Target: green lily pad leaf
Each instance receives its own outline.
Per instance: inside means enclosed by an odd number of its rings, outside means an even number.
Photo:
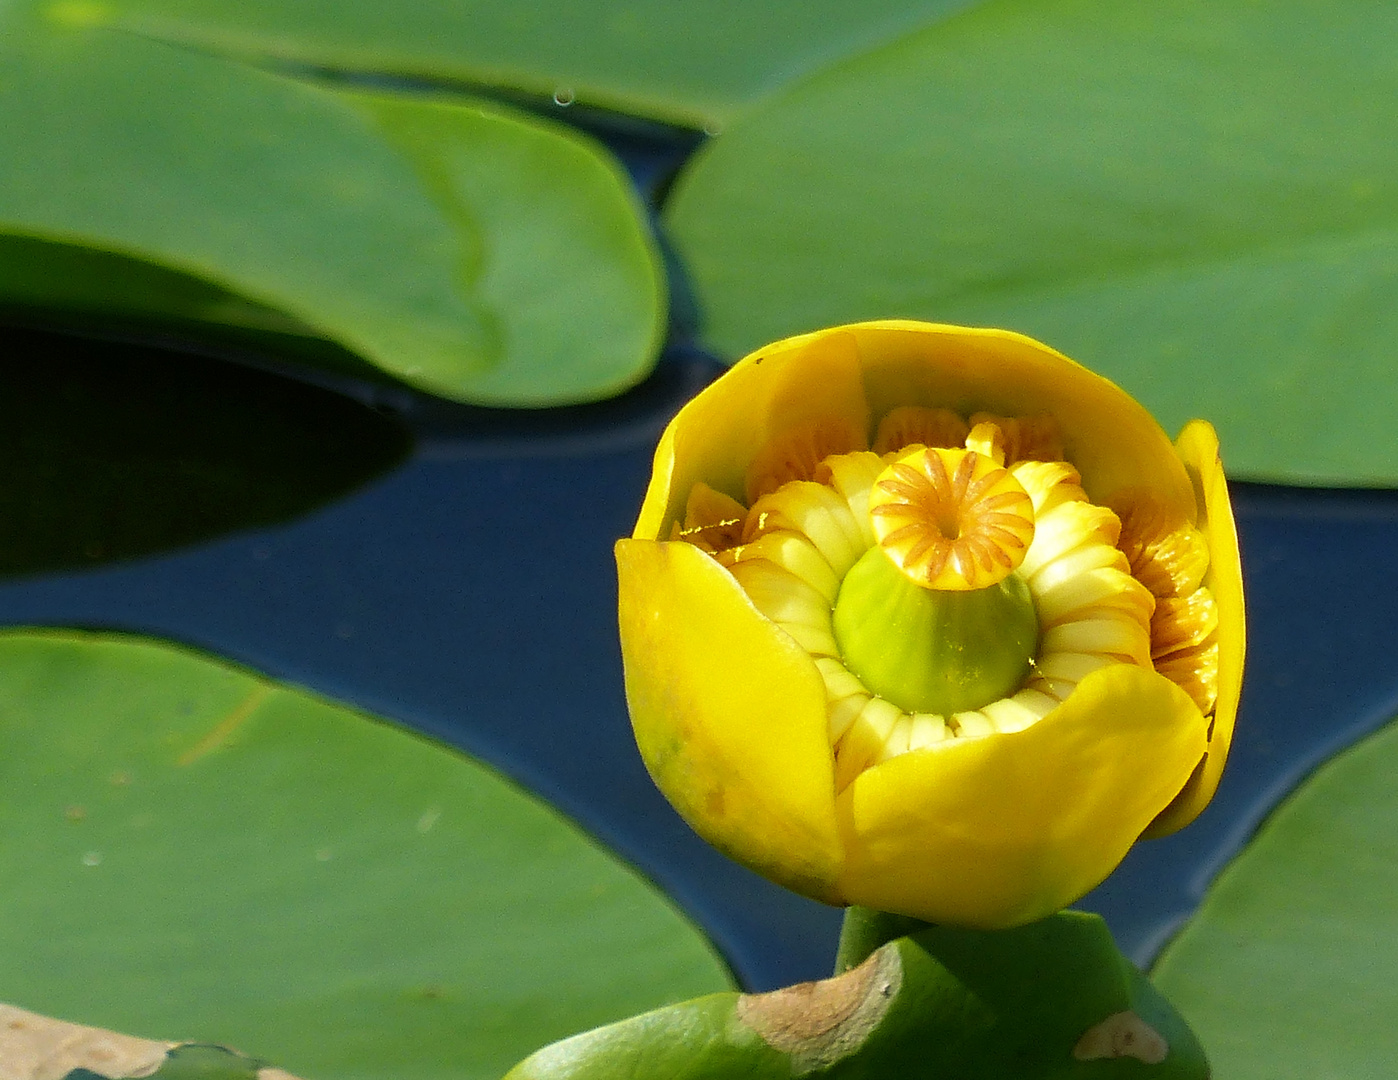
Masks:
[[[1398,8],[1382,3],[1116,3],[1105,0],[991,1],[866,55],[830,67],[761,104],[700,153],[674,189],[666,220],[692,273],[710,344],[731,357],[788,334],[860,319],[902,317],[1008,327],[1038,337],[1122,384],[1174,431],[1194,415],[1217,423],[1230,470],[1239,476],[1292,482],[1398,484],[1398,398],[1391,375],[1393,342],[1398,329],[1398,112],[1390,106],[1398,92]]]
[[[0,300],[6,314],[21,320],[24,314],[54,313],[70,323],[89,315],[96,326],[126,322],[133,328],[187,324],[189,328],[235,328],[270,334],[315,337],[315,331],[284,313],[229,292],[209,282],[157,265],[105,251],[10,234],[0,234]]]
[[[884,944],[857,966],[833,978],[759,995],[716,994],[676,1005],[577,1036],[533,1054],[509,1073],[505,1080],[781,1080],[811,1074],[834,1080],[888,1077],[973,1080],[1082,1080],[1150,1076],[1165,1080],[1208,1080],[1209,1068],[1201,1048],[1185,1023],[1116,949],[1104,924],[1097,916],[1068,911],[1024,928],[992,932],[936,927]]]
[[[575,1031],[729,985],[722,966],[696,930],[646,884],[554,812],[466,757],[357,712],[172,646],[101,634],[9,632],[0,640],[0,999],[42,1014],[153,1038],[218,1043],[311,1078],[496,1078],[529,1050]]]
[[[602,5],[555,0],[416,0],[410,5],[386,5],[376,0],[244,0],[236,5],[210,0],[31,0],[31,5],[54,14],[228,53],[293,61],[333,68],[455,80],[603,107],[698,127],[721,123],[736,110],[809,69],[872,47],[915,26],[957,11],[970,0],[784,0],[755,4],[741,0],[610,0]]]
[[[1220,1076],[1235,1080],[1314,1080],[1319,1077],[1377,1078],[1390,1076],[1398,1053],[1398,906],[1398,725],[1392,724],[1327,763],[1276,810],[1254,839],[1214,882],[1201,908],[1156,964],[1155,979],[1200,1033]]]
[[[31,269],[14,243],[0,248],[0,304],[127,313],[324,337],[415,386],[452,399],[492,405],[539,406],[604,398],[639,381],[651,367],[662,337],[665,303],[659,258],[623,171],[598,144],[566,129],[494,107],[352,92],[314,85],[134,34],[38,20],[11,10],[0,25],[0,235],[90,248],[142,261],[166,272],[105,291],[115,267],[89,261],[77,280],[63,280],[50,259]],[[168,280],[174,275],[198,279],[203,288]],[[218,292],[240,298],[237,304],[215,303]]]
[[[356,489],[404,460],[412,447],[408,431],[375,410],[337,394],[279,376],[213,360],[48,334],[8,331],[5,361],[0,368],[0,578],[97,565],[174,549],[232,532],[291,520]]]

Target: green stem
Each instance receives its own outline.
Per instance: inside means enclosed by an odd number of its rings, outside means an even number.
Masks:
[[[933,925],[916,918],[889,913],[856,905],[846,908],[838,946],[834,974],[839,975],[859,965],[883,944]]]

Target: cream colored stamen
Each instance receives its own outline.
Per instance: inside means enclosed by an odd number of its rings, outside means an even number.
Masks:
[[[1004,579],[1021,563],[1034,535],[1034,516],[1030,496],[1012,475],[989,458],[972,451],[930,448],[917,450],[893,463],[877,479],[869,497],[869,512],[875,538],[896,565],[912,580],[927,588],[947,590],[983,589]]]

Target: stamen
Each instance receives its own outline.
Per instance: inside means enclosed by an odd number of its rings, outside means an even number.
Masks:
[[[812,656],[839,657],[839,651],[833,636],[829,606],[820,594],[788,571],[765,559],[751,559],[734,563],[730,571],[759,611],[789,635]]]
[[[913,446],[951,448],[962,446],[969,430],[968,422],[950,409],[915,406],[903,406],[894,409],[884,416],[879,425],[872,450],[879,456]]]
[[[1213,712],[1218,688],[1217,610],[1211,593],[1202,583],[1210,566],[1207,542],[1202,533],[1187,522],[1172,522],[1162,506],[1149,498],[1136,499],[1122,515],[1123,526],[1119,546],[1129,559],[1133,575],[1158,598],[1151,624],[1152,657],[1155,670],[1186,691],[1207,717]]]
[[[1004,467],[1006,458],[1004,433],[996,423],[984,422],[975,425],[967,436],[965,444],[966,448],[992,460],[998,465]]]
[[[1086,495],[1081,486],[1081,477],[1077,470],[1066,462],[1020,461],[1009,466],[1010,471],[1031,496],[1036,517],[1045,514],[1065,501],[1086,501]]]
[[[867,548],[875,543],[869,519],[869,495],[874,483],[887,464],[879,455],[868,451],[827,457],[818,467],[814,479],[830,486],[845,499],[855,521],[859,524],[863,541]]]
[[[1092,672],[1119,662],[1110,656],[1073,652],[1060,652],[1044,656],[1036,666],[1035,675],[1030,681],[1029,688],[1061,701],[1066,699],[1076,687],[1078,682]]]
[[[998,583],[1019,566],[1034,536],[1035,526],[1031,498],[1009,472],[974,451],[932,448],[917,450],[899,459],[881,473],[870,495],[870,515],[874,536],[889,558],[914,582],[926,588],[957,591],[980,589]]]
[[[1011,733],[1026,729],[1039,721],[1060,704],[1058,700],[1040,691],[1024,688],[1014,695],[986,705],[979,712],[986,716],[999,733]]]
[[[821,594],[829,605],[833,605],[838,592],[841,579],[805,533],[784,529],[775,529],[762,534],[749,543],[732,550],[732,558],[724,562],[730,567],[740,562],[753,559],[765,559],[778,565]]]
[[[683,527],[677,521],[671,525],[670,540],[684,540],[711,554],[733,547],[740,543],[747,510],[736,500],[712,488],[701,481],[695,483],[688,496]]]
[[[1152,624],[1152,656],[1156,670],[1184,689],[1206,715],[1212,712],[1217,695],[1218,649],[1217,639],[1218,617],[1217,605],[1209,589],[1203,586],[1189,596],[1182,598],[1164,598],[1158,601]]]
[[[829,736],[832,747],[836,747],[840,741],[871,699],[872,695],[865,693],[851,695],[828,702],[828,714]]]
[[[938,745],[945,741],[949,736],[944,717],[935,714],[923,713],[916,713],[912,715],[912,722],[909,743],[909,750],[919,749]]]
[[[898,722],[908,715],[886,700],[872,696],[854,721],[835,749],[835,785],[837,793],[842,790],[869,766],[875,763]]]
[[[1202,533],[1187,522],[1171,522],[1164,508],[1153,499],[1137,499],[1127,509],[1118,511],[1123,526],[1118,546],[1127,557],[1133,575],[1158,597],[1187,596],[1200,586],[1209,566],[1208,544]]]
[[[875,759],[875,763],[881,763],[901,754],[906,753],[909,749],[913,723],[912,717],[905,715],[896,722]]]
[[[769,442],[750,464],[746,478],[746,491],[749,504],[791,482],[812,480],[820,463],[831,454],[842,454],[867,448],[865,434],[844,418],[831,417],[791,429]]]
[[[1098,654],[1150,668],[1151,641],[1148,629],[1141,621],[1123,612],[1094,611],[1091,616],[1050,628],[1044,632],[1041,643],[1042,655],[1046,657],[1058,652],[1085,653]]]
[[[1201,587],[1187,597],[1171,597],[1158,600],[1151,622],[1152,657],[1162,658],[1174,652],[1200,645],[1216,631],[1218,624],[1217,606],[1209,589]]]
[[[948,722],[955,729],[958,736],[966,738],[984,737],[995,733],[995,728],[989,718],[979,711],[958,712],[951,717]]]
[[[1049,462],[1060,462],[1066,457],[1060,429],[1056,420],[1051,414],[1045,413],[1027,417],[1009,418],[987,413],[978,413],[971,416],[970,423],[974,428],[983,424],[993,424],[1001,430],[1005,464],[1012,464],[1026,460]]]
[[[1218,679],[1219,651],[1217,642],[1212,636],[1206,644],[1172,653],[1156,663],[1156,670],[1184,690],[1207,718],[1213,713],[1218,695]]]
[[[843,577],[866,549],[862,531],[845,501],[832,489],[822,484],[806,481],[795,481],[758,500],[749,511],[743,535],[744,542],[749,543],[769,532],[777,530],[794,530],[807,536],[839,577]]]
[[[1072,619],[1080,618],[1090,609],[1127,611],[1140,622],[1147,624],[1156,608],[1156,601],[1149,591],[1126,572],[1116,567],[1101,567],[1058,582],[1049,588],[1040,590],[1034,599],[1042,627],[1047,628]]]
[[[855,676],[838,659],[828,658],[818,658],[815,663],[825,685],[828,700],[832,702],[854,695],[862,694],[868,697],[868,692]]]

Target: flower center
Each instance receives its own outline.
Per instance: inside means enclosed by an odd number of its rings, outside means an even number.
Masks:
[[[1022,485],[993,459],[970,450],[919,448],[895,461],[876,478],[868,501],[874,537],[885,554],[911,582],[929,589],[964,591],[983,589],[1005,579],[1022,561],[1035,534],[1032,501]]]
[[[1146,499],[1125,500],[1123,516],[1089,501],[1050,415],[1008,418],[978,412],[966,420],[947,409],[902,405],[881,419],[871,450],[848,424],[812,424],[779,437],[754,460],[746,481],[748,506],[699,482],[689,491],[683,520],[672,523],[671,538],[697,544],[729,570],[755,607],[810,655],[825,684],[836,789],[843,790],[862,771],[903,753],[939,746],[947,740],[1016,732],[1036,723],[1072,694],[1079,681],[1103,666],[1124,663],[1153,668],[1187,690],[1206,714],[1212,710],[1217,677],[1216,617],[1210,591],[1201,583],[1209,561],[1198,531],[1156,512]]]

